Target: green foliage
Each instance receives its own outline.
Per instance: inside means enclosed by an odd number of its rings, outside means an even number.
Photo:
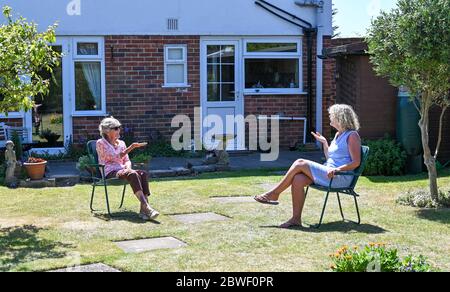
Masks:
[[[6,20],[0,27],[0,94],[3,98],[0,102],[0,112],[7,114],[8,112],[24,110],[26,111],[31,110],[33,106],[33,101],[28,97],[40,95],[47,95],[49,88],[49,80],[44,80],[38,73],[45,69],[51,73],[53,67],[59,64],[60,53],[55,52],[49,44],[56,41],[55,32],[56,24],[49,27],[45,32],[39,33],[36,24],[27,22],[25,18],[20,17],[13,19],[11,7],[5,6],[3,9],[3,15]]]
[[[177,151],[172,148],[171,143],[166,141],[162,139],[151,142],[144,151],[147,154],[153,157],[184,157],[186,152],[182,151]]]
[[[372,21],[372,25],[369,31],[367,40],[369,45],[369,51],[375,71],[380,75],[388,77],[394,86],[407,86],[414,97],[425,93],[431,97],[434,103],[439,103],[439,100],[446,99],[448,103],[450,85],[448,77],[450,74],[450,24],[450,0],[399,0],[397,7],[390,12],[382,12],[380,16]],[[432,104],[426,104],[427,108]]]
[[[408,255],[402,262],[402,264],[399,270],[401,272],[433,272],[437,270],[431,266],[432,265],[427,262],[427,258],[421,255],[417,256]]]
[[[22,143],[21,139],[19,135],[16,131],[13,131],[11,139],[15,146],[16,159],[19,161],[22,161],[23,157],[23,150]]]
[[[46,129],[41,132],[40,137],[47,140],[50,145],[54,145],[61,136],[61,135],[58,134],[49,129]]]
[[[83,171],[89,169],[90,165],[96,164],[95,160],[93,156],[88,154],[89,155],[84,155],[80,157],[77,164],[76,163],[76,167],[79,171]]]
[[[50,119],[50,123],[52,124],[56,124],[59,125],[63,123],[63,116],[61,115],[52,115]]]
[[[332,271],[337,272],[428,272],[432,271],[432,266],[428,263],[426,258],[421,255],[417,257],[410,255],[402,261],[399,257],[397,249],[387,249],[384,243],[370,243],[370,244],[361,249],[359,247],[355,247],[351,250],[345,246],[340,249],[334,254],[330,255],[334,264],[331,267]]]
[[[433,200],[428,190],[420,189],[414,189],[416,190],[411,190],[400,196],[398,198],[396,201],[399,204],[412,207],[421,208],[425,208],[432,209],[442,207],[446,208],[450,207],[450,189],[446,190],[439,190],[438,200]]]
[[[152,156],[148,154],[144,153],[140,153],[132,157],[131,160],[135,163],[148,163],[152,158]]]
[[[369,176],[376,176],[380,175],[385,176],[392,176],[401,175],[404,173],[406,162],[406,153],[400,144],[395,141],[387,136],[382,139],[376,140],[363,141],[363,144],[370,147],[370,154],[364,170],[364,175]]]

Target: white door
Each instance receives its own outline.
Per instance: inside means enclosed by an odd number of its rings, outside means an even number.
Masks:
[[[46,95],[39,95],[34,97],[35,103],[35,108],[29,113],[27,118],[32,121],[27,124],[32,127],[32,138],[36,152],[45,151],[51,154],[54,154],[65,151],[65,147],[70,140],[72,135],[72,127],[71,106],[69,91],[70,85],[69,81],[70,75],[70,58],[71,58],[69,42],[67,38],[59,38],[56,42],[51,44],[54,50],[62,54],[59,66],[53,68],[53,73],[46,70],[42,70],[41,75],[50,81],[49,93]]]
[[[242,126],[242,123],[236,123],[236,117],[243,117],[243,99],[240,81],[241,72],[240,51],[240,41],[209,41],[202,41],[201,52],[201,95],[202,117],[203,122],[202,131],[203,142],[206,148],[211,147],[214,141],[209,138],[218,135],[226,135],[233,138],[228,140],[227,146],[227,150],[244,150],[245,146],[245,130]]]

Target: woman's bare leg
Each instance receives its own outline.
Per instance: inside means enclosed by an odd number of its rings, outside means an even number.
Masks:
[[[294,177],[291,188],[292,196],[292,201],[293,213],[292,218],[285,223],[280,226],[282,228],[288,228],[292,226],[301,226],[301,222],[302,212],[304,205],[306,197],[305,196],[305,187],[309,185],[313,182],[310,178],[303,174],[299,174]]]
[[[297,160],[291,167],[285,176],[279,184],[265,194],[263,195],[268,199],[273,201],[277,201],[281,193],[285,191],[289,186],[291,186],[296,175],[301,174],[305,175],[307,177],[312,181],[312,174],[307,160]]]

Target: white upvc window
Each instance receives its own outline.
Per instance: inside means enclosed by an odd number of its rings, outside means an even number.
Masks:
[[[244,39],[244,93],[248,95],[261,94],[303,94],[302,70],[302,41],[297,38],[293,39],[285,38],[280,39],[274,38],[258,38],[254,39]]]
[[[73,39],[71,68],[73,73],[72,86],[72,107],[74,116],[97,116],[105,115],[106,111],[105,64],[104,55],[104,39],[100,37],[83,37]]]
[[[163,87],[189,87],[188,83],[187,52],[187,45],[165,45],[164,50],[164,83]]]

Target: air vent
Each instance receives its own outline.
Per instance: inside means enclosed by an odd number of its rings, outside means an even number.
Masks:
[[[170,31],[177,31],[178,29],[178,19],[174,18],[171,18],[167,20],[167,29]]]

